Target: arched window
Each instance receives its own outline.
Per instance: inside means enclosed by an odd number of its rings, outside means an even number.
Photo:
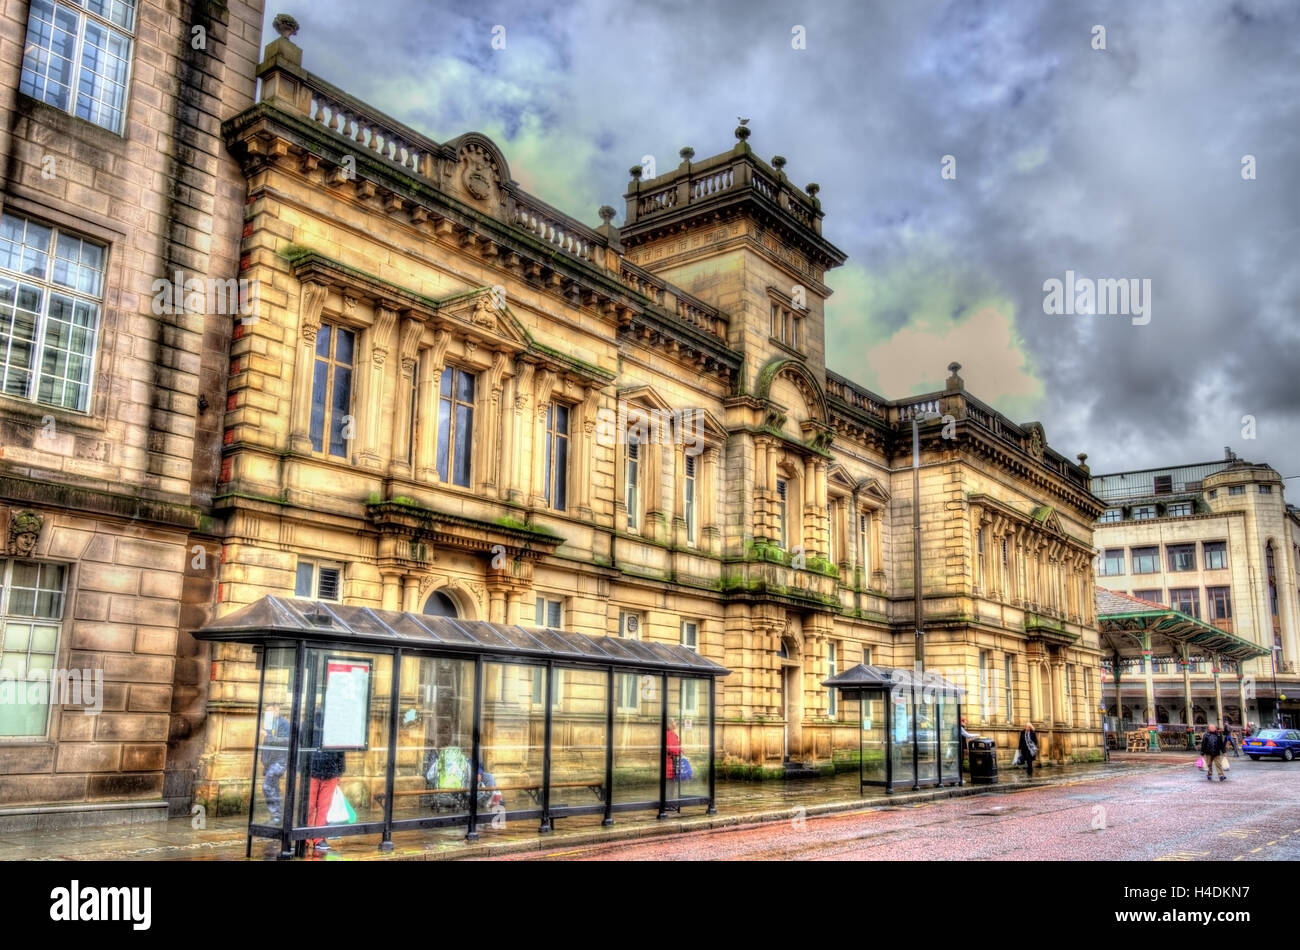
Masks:
[[[431,616],[458,617],[458,610],[454,601],[447,595],[441,591],[435,591],[430,596],[424,606],[422,613]]]

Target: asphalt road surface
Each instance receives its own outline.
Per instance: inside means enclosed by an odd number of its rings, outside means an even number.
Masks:
[[[1008,794],[982,795],[905,807],[887,806],[824,817],[804,817],[794,813],[789,821],[738,826],[734,828],[516,855],[495,860],[1066,860],[1261,861],[1300,860],[1300,762],[1233,759],[1227,781],[1210,781],[1190,763]]]

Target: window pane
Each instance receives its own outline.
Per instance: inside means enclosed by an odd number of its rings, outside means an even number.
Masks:
[[[562,606],[561,602],[557,601],[550,601],[548,605],[547,625],[553,628],[560,628],[562,624],[561,610]]]
[[[57,648],[58,626],[37,624],[33,626],[30,647],[31,653],[54,654]],[[32,662],[33,667],[50,669],[42,658],[41,663],[37,664],[37,658],[33,657]]]
[[[126,81],[131,49],[131,41],[119,33],[88,20],[85,27],[81,66],[77,86],[76,116],[117,132],[121,127],[126,91]]]
[[[436,464],[439,479],[444,482],[448,482],[448,476],[450,428],[450,402],[445,398],[439,399],[438,416],[437,445]],[[443,384],[445,390],[448,386],[447,377],[444,373]]]
[[[319,357],[328,358],[330,353],[332,329],[329,325],[321,325],[317,331],[315,354]]]
[[[20,89],[25,94],[66,111],[69,107],[79,17],[73,12],[62,7],[57,8],[47,0],[33,0],[30,10]]]
[[[298,563],[295,585],[295,596],[309,598],[313,596],[313,585],[314,565],[310,563]]]
[[[470,470],[473,417],[473,408],[468,406],[457,406],[456,413],[456,440],[453,479],[454,483],[461,486],[468,487],[470,482]]]
[[[554,474],[555,486],[555,497],[552,507],[563,512],[567,507],[567,456],[568,438],[557,438],[556,443],[554,457],[555,470]]]
[[[353,331],[337,327],[335,349],[335,361],[350,367],[353,362],[353,358],[355,339]]]
[[[325,407],[327,395],[328,363],[317,359],[314,363],[311,407],[310,438],[313,451],[318,452],[323,451],[325,416]],[[328,328],[322,327],[319,333],[324,334],[328,332]],[[318,349],[320,339],[318,334]]]
[[[333,396],[331,410],[331,434],[330,455],[342,457],[347,457],[347,434],[351,434],[349,425],[351,370],[344,367],[336,366],[334,374]],[[339,335],[340,345],[345,333],[341,331]]]
[[[456,376],[457,388],[456,393],[458,401],[470,403],[474,402],[474,386],[476,377],[472,374],[466,373],[462,371],[457,371]]]
[[[31,624],[11,623],[6,624],[3,646],[4,651],[17,651],[24,653],[28,650],[31,636]]]

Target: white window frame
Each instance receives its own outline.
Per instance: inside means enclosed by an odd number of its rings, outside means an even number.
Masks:
[[[295,574],[294,597],[303,598],[330,603],[342,603],[345,576],[344,563],[306,558],[299,558]],[[337,596],[333,598],[322,597],[320,593],[322,570],[333,570],[337,572]],[[311,567],[311,577],[310,581],[311,593],[307,594],[299,594],[298,589],[302,567]]]
[[[990,715],[990,675],[991,651],[980,649],[978,658],[979,662],[978,680],[981,720],[985,722],[989,721]]]
[[[541,628],[550,627],[557,629],[563,629],[566,604],[564,599],[552,599],[543,594],[537,594],[535,598],[534,626]],[[551,606],[558,607],[560,620],[558,624],[553,625],[548,622]]]
[[[76,36],[72,56],[67,108],[61,107],[44,96],[36,96],[29,92],[22,92],[50,107],[120,136],[124,136],[129,114],[134,61],[141,4],[135,0],[128,0],[120,5],[131,7],[130,24],[119,24],[85,8],[80,2],[73,3],[50,0],[56,16],[59,8],[77,17]],[[120,114],[120,121],[112,126],[96,119],[80,115],[77,106],[85,72],[95,77],[97,90],[102,84],[105,74],[85,69],[83,63],[86,46],[87,26],[92,23],[124,40],[126,45],[125,56],[126,69],[122,81],[122,101],[116,109]],[[24,45],[27,51],[20,67],[20,92],[28,75],[29,57],[32,61],[33,72],[38,55],[31,34],[34,10],[29,2]],[[39,47],[47,56],[52,52],[44,47]]]
[[[1004,658],[1004,674],[1006,679],[1005,694],[1005,704],[1004,711],[1007,723],[1014,722],[1014,657],[1008,653]]]
[[[644,621],[639,612],[619,609],[618,638],[638,640],[642,639],[641,630]],[[628,633],[628,618],[635,618],[632,631]]]
[[[636,436],[629,434],[625,448],[625,468],[624,497],[627,513],[627,528],[634,531],[639,529],[640,519],[640,489],[641,442]]]
[[[698,459],[695,455],[685,454],[683,468],[683,510],[686,532],[686,540],[688,545],[692,547],[696,546],[698,541]]]
[[[789,484],[788,479],[777,478],[775,487],[778,522],[778,535],[779,547],[783,552],[787,550],[788,544],[787,518],[788,508]]]
[[[681,645],[699,654],[699,635],[702,624],[696,620],[683,620],[681,623]],[[688,628],[690,628],[690,634],[688,637]]]
[[[52,708],[60,698],[53,694],[55,671],[63,644],[63,625],[67,612],[70,566],[63,563],[19,557],[0,558],[0,660],[12,678],[9,684],[14,691],[23,690],[25,697],[30,697],[28,676],[31,671],[33,627],[55,627],[53,651],[36,651],[40,657],[50,657],[50,665],[46,670],[46,709],[42,731],[0,736],[0,743],[45,739],[49,737],[52,717]],[[36,565],[38,569],[36,592],[52,593],[55,588],[39,587],[46,569],[61,571],[57,617],[40,614],[34,609],[32,614],[11,614],[14,588],[12,583],[13,567],[19,563]],[[18,650],[6,651],[3,645],[10,625],[28,627],[27,647],[23,650],[22,676],[12,672],[9,654],[17,654]]]
[[[9,374],[8,362],[11,349],[3,353],[4,363],[0,365],[0,396],[36,406],[85,415],[90,413],[94,392],[96,369],[104,324],[109,252],[109,246],[73,231],[61,228],[22,214],[6,211],[2,218],[23,223],[23,248],[36,246],[25,243],[31,227],[47,229],[50,233],[45,249],[46,263],[43,273],[38,278],[10,268],[0,269],[0,280],[13,282],[15,295],[13,303],[14,324],[17,320],[19,288],[25,284],[39,292],[41,303],[34,322],[31,365],[24,370],[30,376],[24,394],[3,391]],[[53,295],[68,299],[75,310],[78,304],[94,309],[94,326],[85,330],[89,339],[88,350],[74,355],[87,361],[86,379],[80,383],[84,396],[78,405],[69,406],[61,402],[44,402],[39,398],[50,334],[50,306]],[[83,245],[99,249],[102,263],[98,271],[98,295],[56,282],[54,275],[58,262],[66,259],[58,257],[59,237],[67,237]],[[65,352],[70,359],[73,351],[56,347],[53,352]],[[78,259],[78,268],[94,273],[93,269],[82,267]]]

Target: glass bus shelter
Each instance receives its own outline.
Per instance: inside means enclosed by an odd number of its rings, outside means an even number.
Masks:
[[[196,632],[198,639],[252,644],[260,670],[249,814],[249,852],[254,837],[280,838],[282,859],[298,855],[326,837],[381,834],[380,849],[392,849],[392,833],[462,824],[472,840],[484,823],[536,819],[545,833],[560,816],[598,815],[610,826],[615,812],[657,808],[659,816],[699,804],[715,814],[715,680],[729,671],[683,646],[268,596]]]
[[[960,719],[965,690],[939,675],[860,664],[822,682],[824,686],[837,688],[843,701],[858,703],[860,740],[860,787],[883,786],[888,794],[898,785],[909,785],[914,790],[927,786],[962,785]]]

